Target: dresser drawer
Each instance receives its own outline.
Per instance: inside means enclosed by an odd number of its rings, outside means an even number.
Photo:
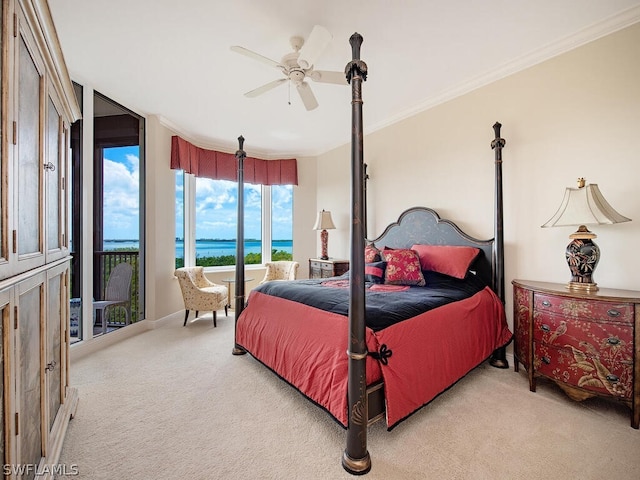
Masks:
[[[631,400],[633,392],[633,361],[621,361],[610,356],[603,356],[597,352],[590,352],[587,348],[582,349],[558,347],[534,341],[534,367],[536,372],[557,381],[584,389],[593,393],[610,395],[622,399]]]
[[[632,304],[598,301],[536,293],[534,296],[534,308],[536,312],[546,312],[553,313],[575,318],[586,319],[608,322],[617,322],[633,324],[634,320],[634,305]]]
[[[608,357],[613,361],[622,360],[631,362],[633,357],[633,326],[621,323],[606,323],[595,321],[584,321],[575,318],[543,312],[534,317],[533,335],[536,342],[562,347],[571,347],[588,352],[599,352],[600,357]]]
[[[317,269],[322,269],[323,265],[325,268],[327,265],[326,263],[322,262],[314,261],[310,261],[310,268]]]

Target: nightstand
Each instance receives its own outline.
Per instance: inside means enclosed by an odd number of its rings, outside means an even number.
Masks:
[[[553,381],[572,399],[578,401],[594,396],[620,401],[631,408],[631,427],[638,429],[640,424],[640,291],[601,289],[594,292],[573,291],[562,284],[530,281],[514,280],[514,368],[517,373],[520,362],[528,372],[530,391],[536,392],[536,378],[543,377]]]
[[[328,259],[326,260],[314,258],[309,259],[309,278],[327,278],[341,275],[349,270],[349,260],[344,260]]]

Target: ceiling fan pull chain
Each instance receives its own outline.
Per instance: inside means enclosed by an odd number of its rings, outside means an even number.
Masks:
[[[288,83],[288,104],[291,105],[291,81],[289,78]]]

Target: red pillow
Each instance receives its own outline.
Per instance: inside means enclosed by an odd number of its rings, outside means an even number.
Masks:
[[[381,261],[380,250],[376,248],[374,244],[368,244],[365,248],[364,253],[365,259],[365,263],[371,263]]]
[[[461,279],[465,278],[471,264],[477,256],[480,250],[474,247],[460,246],[432,245],[413,245],[411,249],[417,252],[422,270],[434,271]]]
[[[410,249],[386,249],[382,251],[382,256],[387,263],[385,271],[385,284],[404,285],[410,285],[425,286],[425,280],[421,270],[420,261],[416,252]]]

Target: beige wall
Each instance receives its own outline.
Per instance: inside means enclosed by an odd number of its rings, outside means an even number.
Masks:
[[[151,116],[147,118],[146,179],[146,261],[146,289],[147,293],[146,318],[152,320],[160,319],[183,308],[182,298],[177,281],[173,274],[175,269],[175,172],[170,169],[171,137],[174,133],[161,124],[158,116]]]
[[[502,137],[507,140],[503,155],[505,222],[507,312],[511,318],[511,280],[515,278],[565,283],[570,277],[564,253],[572,227],[545,229],[539,227],[555,213],[567,186],[573,186],[580,175],[590,183],[597,183],[610,204],[633,222],[615,225],[593,226],[602,254],[594,279],[600,286],[640,290],[640,256],[635,251],[635,243],[640,237],[640,201],[638,191],[640,174],[640,23],[620,31],[424,112],[364,137],[365,162],[369,165],[369,235],[375,237],[406,208],[419,205],[432,207],[477,238],[493,237],[494,154],[489,145],[494,136],[492,126],[497,120],[503,124]],[[330,231],[330,256],[349,258],[349,145],[322,155],[318,160],[318,207],[331,210],[339,230]],[[366,81],[363,86],[365,120],[367,104],[376,100],[367,96]]]

